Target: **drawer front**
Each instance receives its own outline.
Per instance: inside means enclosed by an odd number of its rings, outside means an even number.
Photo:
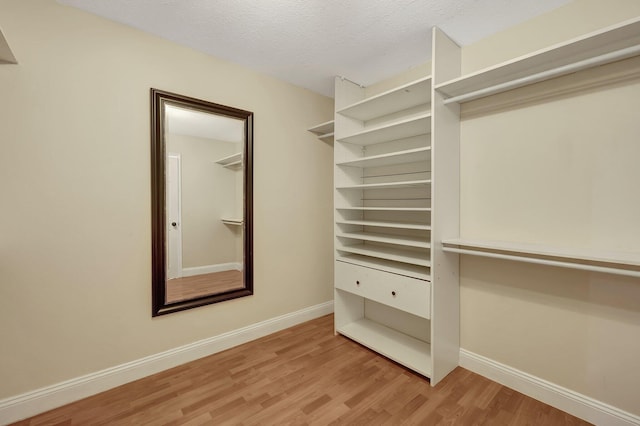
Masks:
[[[430,318],[430,297],[431,283],[413,278],[359,266],[337,261],[335,267],[335,287],[354,294],[424,318]]]

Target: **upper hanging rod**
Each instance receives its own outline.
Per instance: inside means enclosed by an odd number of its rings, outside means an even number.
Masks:
[[[635,45],[615,51],[607,53],[569,64],[506,82],[449,98],[444,100],[444,104],[448,104],[456,102],[461,103],[487,96],[512,89],[578,71],[624,59],[640,54],[640,45]]]

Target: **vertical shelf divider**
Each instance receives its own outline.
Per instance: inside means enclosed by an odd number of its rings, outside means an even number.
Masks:
[[[458,77],[461,71],[461,48],[440,30],[434,27],[432,41],[432,76],[433,80],[432,91],[432,169],[433,175],[432,210],[432,248],[431,252],[433,268],[432,313],[433,318],[431,325],[433,368],[432,382],[438,382],[459,365],[459,331],[460,327],[459,288],[459,255],[442,251],[441,239],[454,235],[459,235],[460,137],[460,108],[458,104],[445,104],[445,97],[434,88],[437,84]]]

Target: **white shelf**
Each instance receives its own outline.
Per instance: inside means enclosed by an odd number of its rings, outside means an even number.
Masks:
[[[379,353],[392,360],[402,364],[421,374],[431,377],[431,351],[429,343],[425,342],[419,340],[367,319],[364,318],[345,325],[337,330],[341,334]]]
[[[333,134],[334,130],[334,121],[332,120],[312,127],[308,129],[307,130],[320,136],[322,135]]]
[[[9,45],[0,29],[0,64],[17,64],[16,58],[12,52]]]
[[[318,135],[318,138],[322,140],[333,140],[334,138],[334,132],[331,132],[329,133]]]
[[[238,226],[242,226],[244,222],[243,219],[231,218],[222,218],[221,220],[224,224]]]
[[[379,242],[383,243],[401,245],[410,247],[425,248],[430,248],[430,242],[424,238],[408,236],[399,236],[379,233],[363,232],[344,232],[337,234],[338,237],[343,238],[355,239],[365,241]]]
[[[619,252],[589,249],[558,247],[534,244],[481,240],[448,239],[442,241],[444,251],[532,263],[623,275],[640,277],[640,253]]]
[[[573,39],[484,69],[443,83],[435,87],[436,90],[458,102],[464,102],[559,76],[633,56],[640,54],[640,18],[636,18]]]
[[[415,117],[410,118],[368,128],[352,135],[338,139],[339,142],[345,142],[360,145],[369,145],[396,140],[430,133],[431,123],[431,113],[426,114],[421,114]]]
[[[364,121],[383,116],[399,111],[430,102],[431,92],[430,94],[431,77],[426,77],[420,79],[355,103],[336,112],[342,115]]]
[[[430,207],[370,207],[347,206],[349,207],[336,207],[337,210],[362,211],[378,211],[401,212],[432,212]]]
[[[426,186],[430,184],[432,180],[416,180],[414,181],[405,181],[384,183],[368,184],[362,184],[336,187],[336,189],[341,190],[383,189],[392,188],[398,188],[419,187]]]
[[[378,258],[373,259],[369,257],[356,254],[345,254],[337,257],[336,260],[342,262],[382,271],[383,271],[431,282],[431,278],[428,267],[426,267],[396,262]]]
[[[423,148],[418,148],[400,151],[384,154],[361,158],[353,160],[335,163],[340,166],[359,167],[373,167],[386,166],[419,162],[426,162],[430,160],[431,147],[421,147]]]
[[[336,249],[339,251],[366,256],[373,257],[420,266],[429,267],[431,266],[429,258],[426,252],[381,246],[359,244],[357,245],[344,245]]]
[[[356,225],[365,226],[382,227],[402,229],[425,230],[430,230],[431,226],[426,224],[418,223],[397,222],[391,221],[382,221],[360,220],[339,220],[335,222],[340,225]]]
[[[215,161],[216,163],[221,165],[225,167],[231,167],[239,165],[242,163],[242,153],[236,153],[229,156],[220,159]]]

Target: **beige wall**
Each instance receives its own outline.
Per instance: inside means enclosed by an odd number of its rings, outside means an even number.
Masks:
[[[640,73],[640,60],[636,58],[464,105],[461,131],[461,235],[469,237],[640,252],[640,196],[638,191],[640,147],[640,78],[601,85],[573,93],[560,93],[573,85],[607,81],[613,75]],[[640,282],[632,278],[461,256],[461,347],[638,415],[640,411],[640,371],[635,367],[640,356]],[[580,0],[462,50],[465,70],[477,69],[580,34],[640,15],[640,1]]]
[[[107,368],[330,300],[332,296],[332,146],[322,143],[304,129],[332,117],[332,100],[237,66],[47,0],[5,0],[0,3],[0,25],[20,65],[0,65],[0,140],[2,144],[0,167],[1,220],[4,226],[0,239],[0,336],[0,399]],[[149,91],[150,86],[255,112],[255,243],[255,292],[254,296],[151,319],[151,268]]]

